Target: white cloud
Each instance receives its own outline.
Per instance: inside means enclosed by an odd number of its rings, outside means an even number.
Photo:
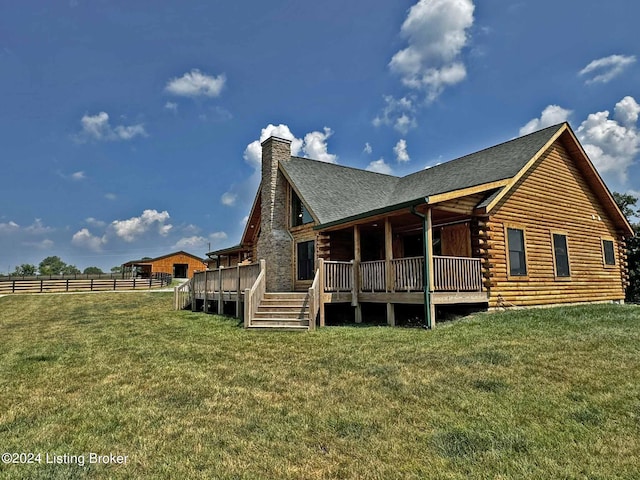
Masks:
[[[171,102],[167,101],[164,106],[165,109],[173,112],[176,113],[178,109],[178,104],[174,102]]]
[[[36,218],[33,224],[25,228],[25,231],[30,234],[39,235],[51,232],[53,228],[45,226],[39,218]]]
[[[97,219],[93,217],[89,217],[85,219],[85,222],[89,225],[98,228],[103,228],[106,226],[106,222]]]
[[[328,153],[327,139],[333,135],[333,131],[328,127],[324,127],[323,132],[315,131],[305,134],[303,149],[306,157],[328,163],[337,163],[337,155]]]
[[[209,238],[213,242],[219,242],[227,239],[228,237],[227,233],[223,231],[219,231],[219,232],[210,233]]]
[[[95,115],[84,115],[81,120],[82,127],[82,131],[75,136],[76,140],[82,142],[90,140],[111,141],[130,140],[138,136],[144,137],[148,136],[143,124],[138,124],[127,126],[119,125],[113,128],[109,122],[109,115],[105,112],[100,112]]]
[[[405,139],[400,139],[394,147],[393,150],[396,157],[396,161],[400,163],[409,161],[410,157],[407,151],[407,144]]]
[[[177,241],[172,247],[174,249],[191,249],[202,248],[206,247],[207,243],[207,239],[204,237],[195,235],[188,237],[184,237]]]
[[[572,111],[563,108],[557,105],[548,105],[543,111],[540,118],[535,118],[531,120],[519,130],[520,136],[525,135],[547,127],[567,121]]]
[[[226,232],[221,231],[212,233],[206,237],[199,235],[195,235],[187,237],[184,237],[177,241],[172,247],[178,249],[202,249],[209,248],[209,244],[212,248],[219,247],[221,242],[225,241],[228,237]]]
[[[604,175],[609,174],[615,175],[622,184],[626,183],[628,171],[640,151],[640,134],[637,123],[640,107],[633,97],[627,96],[615,105],[614,114],[614,119],[609,119],[609,110],[590,114],[577,129],[576,133],[585,150],[600,173]]]
[[[193,97],[200,96],[215,97],[219,96],[226,82],[226,77],[224,73],[218,76],[210,76],[201,72],[199,69],[193,69],[189,72],[185,73],[182,77],[171,79],[166,85],[165,90],[170,93],[175,95]]]
[[[44,239],[38,242],[23,242],[23,245],[41,250],[47,250],[51,249],[54,245],[53,241],[49,239]]]
[[[117,195],[113,193],[107,193],[103,196],[107,199],[113,201],[117,199]]]
[[[0,234],[4,234],[11,233],[18,231],[21,227],[16,223],[12,221],[7,222],[9,223],[0,223]]]
[[[243,157],[247,162],[255,168],[259,169],[261,165],[261,154],[262,150],[261,143],[270,137],[273,136],[292,141],[291,146],[291,155],[296,156],[301,152],[303,141],[294,136],[287,125],[283,124],[276,125],[270,124],[261,130],[261,133],[259,139],[250,143],[246,148]]]
[[[138,217],[133,217],[126,220],[117,220],[112,222],[111,226],[116,235],[126,241],[131,242],[138,238],[150,230],[155,226],[159,235],[166,236],[173,227],[172,225],[166,223],[170,217],[167,211],[158,212],[156,209],[152,210],[148,209],[143,211],[142,215]]]
[[[221,203],[226,206],[231,206],[235,205],[237,198],[237,194],[235,194],[231,192],[225,192],[221,197]]]
[[[85,172],[81,171],[77,171],[79,172],[76,172],[71,175],[71,179],[75,180],[76,181],[80,181],[86,179],[86,177]]]
[[[392,174],[392,168],[388,164],[387,165],[382,157],[380,159],[370,162],[366,169],[366,170],[378,173],[390,175]]]
[[[411,7],[401,29],[401,34],[407,41],[408,47],[397,52],[392,58],[389,64],[391,70],[400,76],[403,84],[409,88],[426,91],[427,101],[434,101],[446,87],[461,82],[466,76],[466,68],[459,58],[462,50],[468,43],[467,30],[473,25],[474,19],[473,15],[475,7],[472,0],[420,0]]]
[[[363,153],[370,154],[371,154],[373,150],[371,146],[367,141],[365,144],[364,150],[363,148]]]
[[[95,252],[101,252],[103,247],[107,243],[107,239],[106,235],[101,237],[95,236],[86,228],[83,228],[77,232],[73,235],[71,243],[76,246],[88,249]]]
[[[415,117],[416,108],[414,98],[410,96],[407,96],[397,99],[392,96],[384,96],[385,106],[380,114],[373,119],[372,124],[377,127],[382,125],[391,126],[401,134],[406,135],[410,129],[415,128],[417,124]]]
[[[270,124],[261,130],[261,134],[259,139],[250,143],[246,148],[243,156],[245,160],[257,170],[261,168],[261,158],[262,150],[261,143],[272,136],[283,138],[291,141],[291,156],[298,156],[301,152],[305,157],[330,163],[337,163],[337,156],[328,152],[327,140],[334,132],[328,127],[323,127],[323,132],[315,131],[307,133],[303,139],[295,137],[288,126],[284,124],[275,125]]]
[[[614,55],[594,60],[579,72],[580,76],[593,75],[594,76],[585,80],[585,84],[600,83],[607,83],[619,75],[628,67],[636,61],[636,56]]]

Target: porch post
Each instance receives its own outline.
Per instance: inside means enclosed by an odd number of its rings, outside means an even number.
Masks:
[[[429,313],[428,322],[428,328],[432,328],[435,327],[435,307],[431,293],[433,292],[434,284],[433,242],[432,221],[432,208],[428,206],[426,214],[425,230],[426,244],[425,272],[427,281],[425,284],[427,291]]]
[[[204,300],[203,309],[204,313],[208,313],[209,311],[207,303],[207,286],[208,274],[207,276],[208,271],[209,270],[205,269],[204,274],[204,295],[203,293]]]
[[[222,271],[224,267],[221,266],[218,271],[218,307],[217,311],[219,315],[223,315],[223,301],[222,280]]]
[[[325,300],[324,296],[325,292],[324,265],[324,259],[321,257],[318,258],[319,276],[319,287],[320,291],[319,296],[319,326],[324,328],[325,324]]]
[[[236,267],[237,272],[236,273],[236,289],[235,287],[236,295],[236,308],[235,306],[236,317],[240,318],[240,305],[241,301],[240,280],[240,264],[239,261]]]
[[[427,205],[427,211],[426,215],[419,213],[413,205],[410,212],[422,219],[423,241],[423,293],[424,315],[427,329],[433,328],[432,321],[435,317],[435,308],[432,302],[431,293],[433,284],[432,267],[433,250],[432,249],[432,213],[431,208],[428,204],[429,200],[427,196],[424,201]]]
[[[352,301],[351,305],[355,307],[355,323],[362,323],[362,314],[361,307],[358,296],[360,286],[359,267],[361,259],[360,231],[358,225],[354,225],[354,257],[352,275],[353,273],[352,292]]]
[[[385,281],[386,285],[385,289],[387,293],[395,291],[394,278],[395,277],[391,261],[393,256],[392,243],[392,226],[389,217],[385,217],[385,266],[386,276]],[[389,302],[387,305],[387,323],[391,326],[395,326],[395,311],[393,303]]]

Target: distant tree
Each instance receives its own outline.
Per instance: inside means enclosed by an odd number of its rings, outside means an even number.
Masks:
[[[36,275],[36,266],[31,264],[23,264],[15,268],[15,271],[10,275],[19,276],[31,276]]]
[[[101,274],[105,273],[98,267],[92,266],[84,269],[83,274]]]
[[[38,270],[41,275],[60,275],[67,265],[57,256],[49,256],[42,260],[39,265]]]
[[[74,265],[67,265],[62,269],[61,273],[64,275],[70,275],[79,274],[82,272]]]
[[[114,273],[122,273],[122,266],[118,265],[120,266],[115,266],[110,269],[111,272]]]
[[[632,217],[640,215],[640,209],[635,211],[632,207],[635,206],[638,200],[637,198],[630,194],[625,194],[614,192],[612,194],[616,202],[622,211],[622,212],[630,222]]]
[[[640,217],[640,209],[633,210],[639,200],[632,195],[613,192],[614,198],[634,229],[635,236],[627,240],[627,256],[629,276],[629,285],[626,290],[626,301],[631,302],[640,302],[640,222],[632,222],[632,219]]]
[[[152,257],[145,256],[144,258],[143,256],[141,260],[152,260]]]

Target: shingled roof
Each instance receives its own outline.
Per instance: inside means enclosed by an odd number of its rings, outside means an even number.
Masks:
[[[338,223],[378,210],[392,210],[428,197],[512,178],[546,145],[564,124],[559,124],[438,165],[401,178],[298,157],[294,157],[281,165],[285,174],[314,216],[321,225]]]

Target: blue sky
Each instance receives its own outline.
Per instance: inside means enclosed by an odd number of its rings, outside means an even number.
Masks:
[[[237,243],[257,187],[256,157],[258,141],[271,133],[291,138],[298,155],[402,176],[567,119],[611,190],[640,194],[639,153],[640,72],[637,25],[640,4],[623,0],[570,2],[474,0],[364,0],[309,2],[277,0],[261,2],[58,0],[0,3],[0,142],[3,168],[0,189],[0,273],[54,254],[82,269],[95,265],[107,270],[130,259],[184,250],[204,257],[205,251]]]

